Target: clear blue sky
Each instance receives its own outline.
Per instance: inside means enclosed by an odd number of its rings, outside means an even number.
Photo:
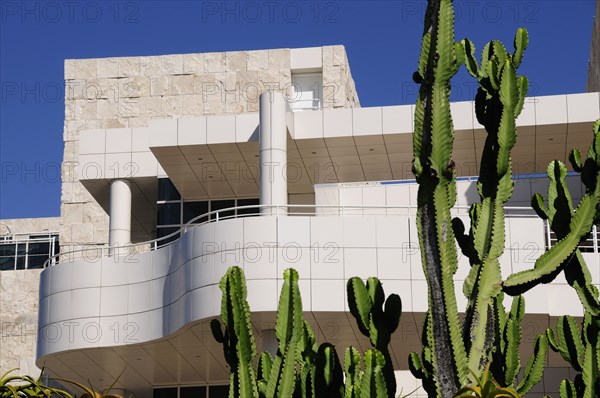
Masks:
[[[345,44],[362,107],[413,103],[416,91],[411,79],[418,57],[425,0],[405,1],[117,1],[14,1],[0,0],[0,79],[1,83],[0,122],[0,219],[13,218],[58,216],[60,212],[60,184],[59,165],[62,160],[64,104],[63,60],[67,58],[87,58],[315,46]],[[470,37],[480,49],[489,39],[499,39],[510,45],[516,28],[522,26],[529,29],[531,40],[521,72],[529,76],[532,85],[530,95],[544,95],[585,92],[595,0],[481,1],[457,1],[456,38]],[[453,100],[471,100],[474,92],[472,80],[462,70],[454,83]]]

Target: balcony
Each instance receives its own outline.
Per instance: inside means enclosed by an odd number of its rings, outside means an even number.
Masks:
[[[418,344],[422,317],[427,308],[426,283],[421,264],[414,216],[416,208],[405,207],[292,205],[288,206],[245,206],[241,216],[220,217],[233,209],[224,209],[197,217],[208,221],[198,224],[193,220],[178,232],[179,238],[167,236],[160,240],[119,248],[98,247],[75,253],[62,253],[41,275],[37,365],[47,367],[51,374],[79,379],[112,380],[124,370],[123,384],[143,391],[150,386],[178,383],[226,383],[228,375],[221,348],[211,337],[208,321],[220,314],[221,293],[217,284],[228,267],[235,265],[242,267],[247,278],[248,296],[256,332],[272,329],[284,268],[293,267],[299,271],[304,311],[322,340],[327,339],[342,347],[349,345],[364,347],[368,345],[348,313],[345,286],[347,278],[378,276],[382,281],[387,294],[395,292],[402,297],[404,314],[399,332],[391,344],[397,370],[406,365],[402,359]],[[544,223],[528,207],[507,207],[506,250],[501,260],[503,276],[531,267],[545,249],[547,233]],[[526,294],[528,316],[535,330],[541,332],[553,316],[566,313],[581,315],[579,300],[560,275],[552,284],[536,288],[534,294]],[[584,253],[596,284],[600,281],[600,256],[596,253]],[[455,282],[459,292],[469,269],[467,258],[460,256]],[[455,216],[467,218],[467,208],[456,207]],[[465,298],[458,293],[459,309],[466,304]]]

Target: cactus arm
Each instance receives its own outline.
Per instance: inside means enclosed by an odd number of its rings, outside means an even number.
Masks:
[[[554,279],[559,272],[569,263],[576,250],[580,242],[589,232],[592,228],[594,218],[598,202],[597,198],[600,194],[600,183],[596,195],[585,195],[581,200],[574,216],[569,224],[570,232],[547,252],[537,259],[533,269],[520,272],[510,275],[504,283],[504,291],[512,295],[523,293],[534,285],[540,283],[547,283]]]
[[[386,300],[384,291],[380,281],[376,278],[368,278],[366,285],[359,277],[353,277],[347,281],[347,294],[350,311],[356,320],[360,331],[370,339],[370,344],[383,355],[385,362],[383,369],[383,374],[388,391],[388,397],[393,398],[396,390],[396,384],[392,360],[388,347],[392,334],[398,326],[402,309],[401,298],[395,294],[390,295]]]
[[[298,272],[290,268],[284,271],[284,281],[281,292],[278,306],[278,310],[275,327],[275,332],[278,342],[278,350],[272,364],[267,386],[266,393],[267,397],[291,397],[295,389],[296,383],[295,377],[296,371],[296,357],[300,339],[304,331],[304,324],[302,318],[302,307],[298,284]]]
[[[514,43],[514,47],[515,49],[512,56],[515,67],[519,67],[522,61],[524,52],[528,45],[529,40],[527,30],[522,28],[519,28],[515,36]]]
[[[342,368],[335,350],[334,346],[328,343],[323,343],[319,348],[316,356],[315,377],[315,397],[318,398],[341,397],[344,390],[343,387],[343,375]]]
[[[534,351],[528,362],[524,371],[524,376],[517,388],[517,390],[520,395],[524,395],[528,393],[534,385],[535,385],[542,379],[548,346],[548,341],[546,335],[540,335],[536,337],[534,345]]]
[[[361,370],[361,356],[357,349],[351,346],[346,349],[344,360],[345,387],[344,394],[344,398],[359,398],[359,390],[361,383],[361,379],[362,375]]]
[[[377,398],[384,397],[388,395],[382,370],[385,363],[385,360],[382,354],[376,349],[370,349],[365,352],[365,356],[364,360],[365,364],[365,369],[362,377],[361,384],[360,398]]]

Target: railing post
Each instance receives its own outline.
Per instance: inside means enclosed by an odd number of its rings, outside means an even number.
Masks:
[[[545,223],[547,239],[547,249],[550,249],[551,245],[551,231],[549,223],[548,219],[547,221],[546,219]]]
[[[598,239],[599,241],[598,231],[598,227],[595,225],[593,225],[592,232],[593,241],[594,253],[598,253],[599,251],[599,246]]]

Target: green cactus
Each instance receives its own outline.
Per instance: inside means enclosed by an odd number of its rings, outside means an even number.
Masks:
[[[333,344],[324,343],[317,347],[315,336],[309,324],[302,319],[302,306],[298,283],[298,272],[288,268],[284,273],[284,283],[281,291],[275,329],[275,333],[278,343],[278,350],[274,357],[266,352],[259,354],[256,373],[253,368],[256,355],[255,342],[250,321],[250,311],[246,298],[247,292],[242,270],[238,267],[231,267],[219,283],[223,292],[221,316],[224,324],[215,319],[210,323],[215,339],[223,345],[224,355],[230,367],[230,397],[293,398],[343,398],[381,398],[395,396],[395,378],[392,389],[388,388],[386,376],[393,373],[388,347],[391,335],[398,325],[402,303],[397,295],[392,295],[386,300],[381,284],[376,278],[370,278],[365,286],[359,278],[353,278],[349,283],[349,295],[360,319],[359,324],[371,338],[373,348],[365,353],[364,365],[360,354],[353,346],[347,349],[343,369]]]
[[[526,76],[517,77],[516,68],[520,63],[528,43],[527,30],[518,28],[514,42],[515,48],[514,55],[509,54],[500,41],[491,41],[484,47],[479,66],[474,56],[475,51],[473,43],[466,38],[462,43],[464,48],[467,69],[472,76],[478,79],[479,87],[475,101],[476,119],[486,128],[487,136],[481,160],[480,173],[477,185],[481,203],[472,204],[470,212],[471,224],[469,235],[464,235],[464,227],[460,219],[453,219],[453,228],[462,251],[470,259],[471,269],[464,285],[464,292],[469,302],[465,311],[464,338],[465,347],[468,351],[468,368],[481,370],[493,340],[489,333],[498,321],[492,314],[496,298],[501,291],[502,280],[499,259],[504,250],[505,229],[504,216],[504,206],[513,193],[512,168],[510,154],[516,142],[516,119],[522,110],[528,85]]]
[[[549,178],[548,205],[545,204],[542,195],[538,193],[532,199],[532,206],[540,217],[548,221],[558,240],[557,244],[553,246],[536,261],[534,268],[511,275],[504,283],[504,290],[510,294],[518,294],[540,283],[551,282],[563,269],[568,283],[574,288],[587,311],[596,316],[600,316],[600,304],[597,293],[594,288],[589,270],[578,248],[579,243],[588,236],[594,224],[600,224],[600,119],[593,126],[594,139],[588,151],[587,158],[582,162],[580,153],[576,148],[570,153],[570,159],[573,169],[581,174],[581,179],[587,190],[575,210],[566,185],[567,168],[563,163],[557,160],[550,162],[547,172]]]
[[[449,101],[450,89],[450,80],[457,72],[464,59],[464,51],[461,44],[454,42],[454,12],[451,0],[429,0],[425,18],[425,25],[422,42],[422,48],[417,71],[413,76],[415,82],[421,84],[415,110],[415,124],[413,138],[413,171],[419,184],[417,219],[417,227],[424,271],[428,285],[428,325],[425,329],[426,338],[422,361],[430,363],[435,372],[421,373],[434,379],[423,383],[435,387],[435,392],[426,389],[431,396],[451,397],[458,387],[466,383],[468,375],[467,357],[461,331],[456,301],[453,276],[457,269],[457,256],[450,211],[456,201],[455,166],[451,158],[454,135]]]
[[[224,323],[224,329],[218,320],[212,320],[211,327],[214,338],[223,345],[225,358],[230,368],[230,397],[258,397],[257,383],[252,363],[256,354],[256,346],[250,318],[250,310],[246,299],[247,295],[247,290],[243,271],[237,267],[231,267],[220,281],[220,288],[222,292],[221,317]]]
[[[568,362],[575,371],[579,372],[573,382],[569,380],[562,380],[560,387],[560,398],[594,398],[600,396],[600,318],[586,311],[583,318],[581,331],[573,317],[565,316],[560,317],[557,323],[556,336],[551,328],[547,330],[548,340],[553,351],[560,353],[564,360]]]
[[[541,380],[549,342],[544,334],[537,336],[534,343],[533,355],[529,359],[523,372],[523,376],[517,386],[517,376],[522,369],[519,348],[522,338],[521,323],[525,314],[525,302],[522,296],[518,296],[513,299],[510,311],[507,315],[502,305],[503,295],[502,292],[497,298],[494,307],[494,317],[497,321],[492,352],[490,370],[500,385],[516,389],[519,394],[524,395],[529,392],[531,388]]]
[[[359,277],[354,277],[347,281],[348,302],[350,311],[356,320],[362,334],[369,337],[371,345],[383,355],[385,362],[383,369],[383,374],[390,398],[395,397],[396,385],[393,366],[388,347],[393,332],[397,329],[402,309],[400,297],[396,294],[392,294],[386,299],[381,283],[377,278],[368,278],[366,285]]]
[[[475,59],[475,47],[469,39],[454,44],[452,1],[430,0],[425,18],[425,30],[418,70],[413,77],[421,85],[415,111],[414,155],[413,168],[419,187],[417,222],[423,265],[428,284],[429,302],[423,336],[423,350],[420,357],[414,353],[409,357],[409,366],[414,375],[423,380],[423,386],[430,396],[451,397],[459,388],[473,382],[482,375],[486,365],[492,358],[492,372],[502,385],[513,387],[521,367],[518,351],[521,340],[521,323],[524,313],[524,300],[517,297],[508,316],[502,305],[502,278],[499,259],[503,252],[505,239],[504,206],[513,193],[511,151],[516,142],[516,120],[523,108],[528,86],[527,77],[516,75],[528,44],[528,35],[526,29],[517,29],[514,41],[514,51],[510,54],[500,41],[490,41],[483,49],[480,62]],[[469,72],[480,83],[475,102],[476,119],[486,128],[487,135],[480,166],[480,175],[477,185],[481,203],[472,204],[470,229],[467,234],[461,219],[450,220],[450,210],[456,201],[454,163],[451,159],[454,133],[449,104],[450,80],[464,61]],[[457,268],[455,238],[472,266],[463,288],[468,301],[462,331],[458,319],[453,278]],[[546,337],[541,336],[536,339],[534,352],[525,369],[525,376],[516,389],[524,394],[541,379],[547,347]]]

